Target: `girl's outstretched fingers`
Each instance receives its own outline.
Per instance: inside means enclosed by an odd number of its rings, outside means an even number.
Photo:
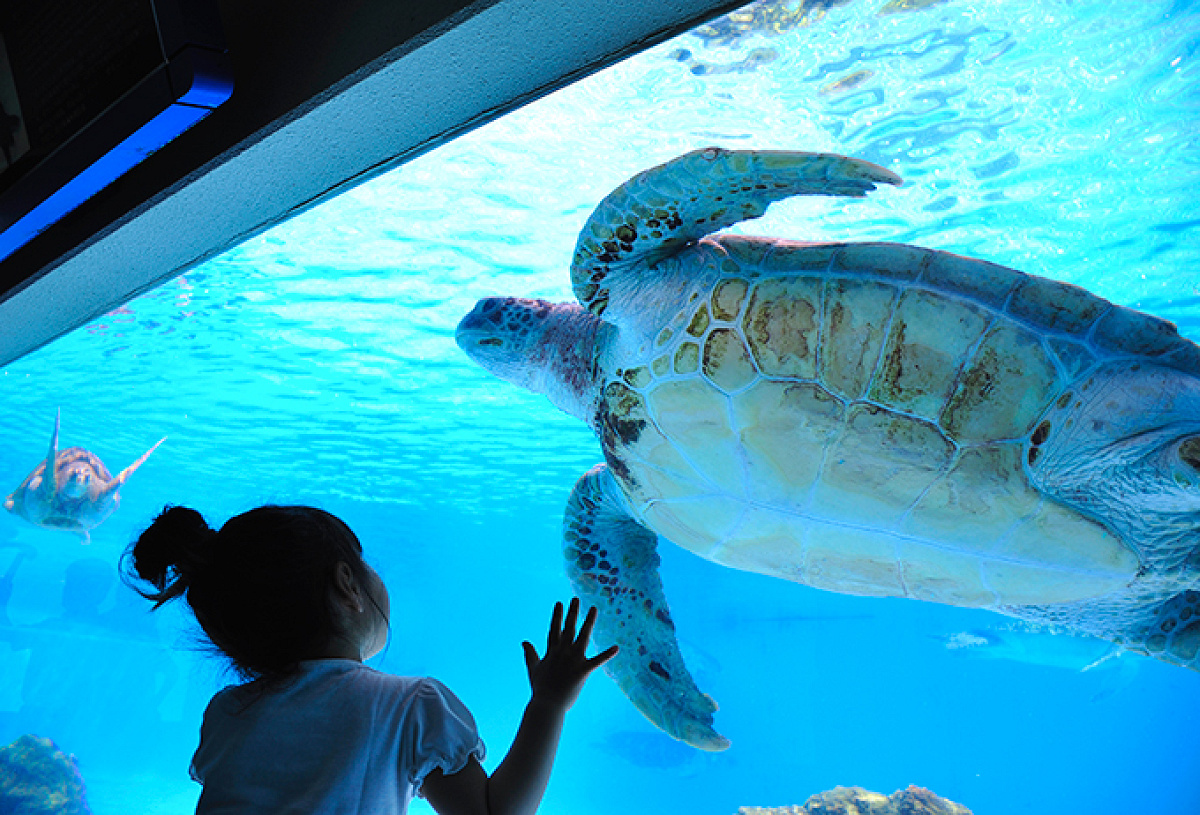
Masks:
[[[564,619],[562,603],[556,604],[548,636],[546,654],[540,658],[532,644],[526,641],[522,644],[534,698],[569,708],[578,696],[589,674],[614,656],[618,649],[614,645],[591,659],[586,658],[586,650],[597,616],[597,609],[589,608],[577,637],[575,629],[580,605],[578,598],[574,598],[568,607]]]
[[[578,642],[581,652],[585,652],[595,623],[598,616],[598,609],[593,605],[588,611],[578,637]],[[585,660],[585,670],[589,673],[613,658],[618,653],[619,649],[617,645],[613,645],[593,658]]]
[[[575,629],[580,603],[578,598],[573,598],[570,603],[562,630],[562,639],[572,645],[575,641]]]
[[[547,642],[547,654],[559,641],[563,615],[563,606],[561,602],[556,602],[552,616]]]

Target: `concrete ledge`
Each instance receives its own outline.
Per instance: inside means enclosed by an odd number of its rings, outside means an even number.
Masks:
[[[55,258],[28,270],[0,304],[0,365],[4,365],[165,281],[335,194],[375,176],[501,114],[735,7],[740,3],[685,0],[647,3],[641,0],[489,0],[453,10],[441,20],[288,111],[133,206],[110,215],[106,223]],[[120,201],[121,190],[81,212],[63,231],[79,230],[79,223],[106,221],[100,208]],[[167,155],[157,166],[187,167],[177,155]],[[138,169],[143,181],[154,169],[158,153]],[[39,247],[9,259],[28,266]],[[197,144],[213,143],[212,133],[195,135],[184,134]],[[230,32],[231,51],[237,49],[237,32]]]

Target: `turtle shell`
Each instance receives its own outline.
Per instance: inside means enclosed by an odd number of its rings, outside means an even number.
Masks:
[[[718,264],[722,277],[692,298],[657,335],[643,358],[614,360],[601,391],[596,425],[608,463],[638,520],[679,545],[720,563],[845,593],[900,596],[978,607],[1066,602],[1104,594],[1128,584],[1139,568],[1138,555],[1106,526],[1042,494],[1028,476],[1049,431],[1044,415],[1070,401],[1074,382],[1120,360],[1149,359],[1194,375],[1200,374],[1200,352],[1168,323],[1109,303],[1076,287],[951,254],[895,244],[808,244],[724,236],[694,245],[682,265]]]
[[[45,461],[39,464],[12,495],[13,511],[35,524],[48,528],[81,531],[95,527],[115,510],[120,497],[113,493],[105,494],[104,489],[112,480],[111,474],[99,458],[87,449],[75,446],[58,451],[54,460],[56,482],[60,488],[51,495],[39,492],[45,472]],[[72,480],[73,475],[87,478],[88,487],[82,495],[71,496],[64,493],[63,487]]]

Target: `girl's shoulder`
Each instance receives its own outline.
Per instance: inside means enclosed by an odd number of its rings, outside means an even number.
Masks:
[[[448,715],[473,721],[463,702],[440,680],[427,676],[410,676],[390,674],[365,666],[359,665],[343,673],[344,683],[339,684],[342,692],[358,692],[368,696],[385,697],[398,714],[405,716],[414,716],[419,719],[438,718]]]
[[[379,670],[350,659],[322,659],[301,662],[291,684],[300,692],[325,688],[345,689],[349,687],[380,690],[390,693],[417,691],[425,682],[426,677],[396,675]]]
[[[396,675],[361,666],[360,670],[354,671],[348,684],[360,687],[367,691],[390,697],[403,708],[462,708],[462,703],[446,685],[433,677]]]
[[[323,666],[328,682],[313,682],[311,694],[300,693],[292,701],[307,707],[322,707],[345,703],[352,698],[357,698],[360,706],[373,712],[374,717],[394,718],[396,722],[406,721],[422,726],[447,719],[462,720],[474,727],[474,721],[466,707],[450,689],[439,680],[426,676],[413,676],[390,674],[356,663],[350,666]]]
[[[227,686],[215,694],[209,704],[209,710],[240,711],[261,705],[266,707],[295,700],[303,700],[307,703],[317,703],[319,697],[330,695],[380,695],[404,697],[434,693],[445,686],[427,677],[395,675],[374,669],[353,660],[339,659],[321,659],[301,662],[290,675],[268,682],[261,679]]]

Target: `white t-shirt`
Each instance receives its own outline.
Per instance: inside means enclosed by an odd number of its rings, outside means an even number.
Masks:
[[[200,743],[192,762],[192,777],[204,785],[197,811],[198,815],[249,815],[253,813],[320,815],[403,815],[427,774],[438,767],[449,776],[464,768],[472,754],[482,761],[485,750],[470,712],[442,683],[430,678],[400,677],[376,671],[350,659],[327,659],[302,662],[298,675],[280,687],[255,695],[254,683],[227,688],[215,695],[204,714]]]

